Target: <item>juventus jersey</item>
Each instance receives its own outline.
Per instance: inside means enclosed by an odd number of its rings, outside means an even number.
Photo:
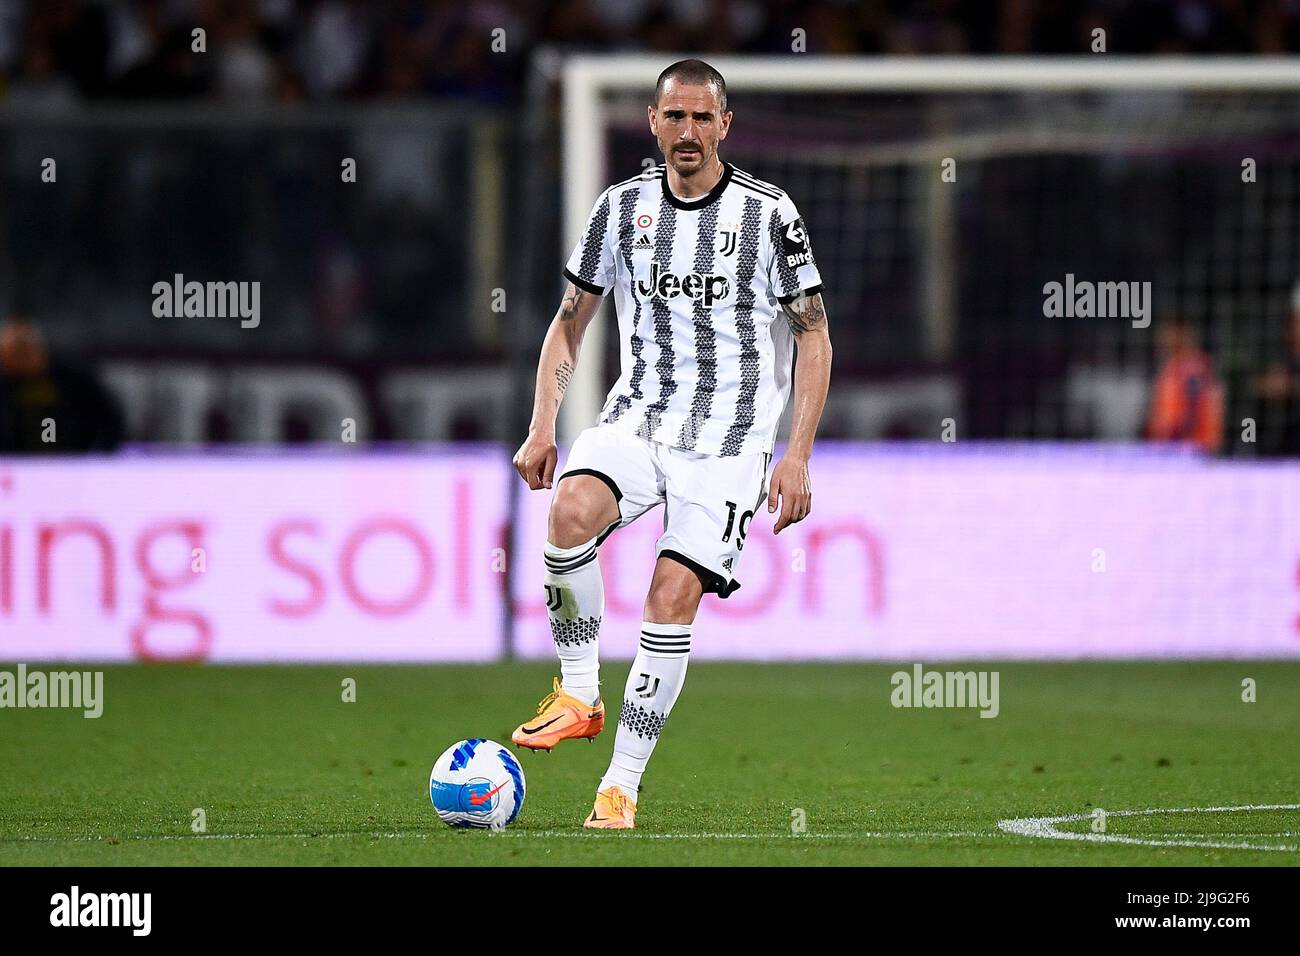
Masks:
[[[678,199],[669,189],[664,164],[606,190],[595,204],[582,237],[563,272],[576,287],[601,296],[613,290],[620,334],[621,374],[609,393],[599,420],[653,441],[709,455],[732,456],[772,451],[778,424],[790,391],[794,339],[779,305],[821,291],[822,285],[805,227],[792,201],[780,190],[725,162],[722,176],[710,193],[692,200]]]

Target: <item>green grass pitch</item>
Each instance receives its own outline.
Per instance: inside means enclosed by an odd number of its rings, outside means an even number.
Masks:
[[[999,670],[1001,714],[982,720],[975,710],[895,709],[890,703],[892,665],[695,663],[645,778],[635,833],[592,833],[579,829],[612,746],[617,705],[628,664],[615,662],[603,669],[612,720],[596,743],[566,742],[549,755],[521,752],[528,797],[518,822],[506,832],[453,831],[436,820],[427,793],[428,770],[438,753],[460,738],[483,735],[503,742],[549,688],[553,667],[541,664],[427,667],[115,667],[105,670],[105,713],[97,721],[59,710],[0,710],[0,865],[866,864],[1069,865],[1295,865],[1300,862],[1300,810],[1283,809],[1108,816],[1105,834],[1140,842],[1087,842],[1004,833],[998,821],[1031,817],[1300,803],[1300,664],[1276,662],[927,664],[928,668]],[[1090,832],[1086,819],[1054,824],[1062,832]],[[1243,703],[1240,684],[1256,680],[1258,701]],[[357,702],[343,703],[341,683],[356,679]],[[206,814],[206,834],[191,832],[194,810]],[[792,834],[792,813],[802,809],[807,832]],[[1167,845],[1180,842],[1234,844],[1223,847]]]

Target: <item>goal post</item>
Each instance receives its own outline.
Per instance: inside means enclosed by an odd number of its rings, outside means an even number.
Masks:
[[[1256,93],[1291,97],[1300,92],[1300,57],[1142,58],[1099,54],[1075,57],[851,57],[794,54],[705,56],[725,77],[737,120],[723,154],[787,189],[801,206],[821,258],[829,252],[828,300],[839,315],[847,305],[834,284],[849,275],[860,294],[851,300],[854,310],[896,310],[916,346],[908,358],[924,365],[950,361],[961,351],[962,284],[954,261],[963,241],[958,228],[958,191],[945,187],[937,164],[946,157],[985,164],[1028,157],[1085,156],[1100,170],[1110,157],[1141,158],[1156,152],[1169,157],[1268,137],[1287,123],[1280,108],[1247,109]],[[607,184],[637,171],[624,160],[612,168],[612,131],[621,126],[629,143],[642,136],[642,154],[661,161],[645,127],[644,114],[657,74],[679,55],[617,55],[571,56],[562,66],[563,252],[576,243],[595,198]],[[566,443],[595,420],[613,373],[605,367],[609,314],[588,328],[581,361],[562,408],[559,434]],[[855,275],[859,263],[872,254],[873,242],[898,260],[888,267],[908,275],[896,299],[871,290],[872,277]],[[1052,401],[1045,407],[1011,415],[1026,438],[1068,431],[1070,411]],[[1104,330],[1094,344],[1121,364],[1131,358],[1133,343]],[[843,221],[826,230],[804,202],[821,202]],[[1266,292],[1275,310],[1283,282],[1280,250]],[[1130,92],[1145,105],[1130,114],[1116,109],[1110,97]],[[1290,183],[1269,194],[1278,201],[1295,198]],[[1207,314],[1215,310],[1210,298],[1226,290],[1205,290]],[[890,234],[875,220],[898,216]],[[879,343],[881,354],[892,354],[889,340]],[[803,165],[785,173],[793,155]]]

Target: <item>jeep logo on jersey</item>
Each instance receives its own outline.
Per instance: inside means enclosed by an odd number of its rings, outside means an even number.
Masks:
[[[692,272],[683,277],[664,270],[658,262],[652,262],[648,279],[638,279],[635,288],[642,298],[654,298],[671,299],[683,294],[692,299],[702,301],[707,308],[717,301],[726,298],[730,293],[730,283],[725,276],[711,273],[703,274]]]
[[[782,241],[783,251],[788,266],[793,268],[812,263],[813,259],[807,233],[802,218],[798,218],[789,223],[785,228]]]

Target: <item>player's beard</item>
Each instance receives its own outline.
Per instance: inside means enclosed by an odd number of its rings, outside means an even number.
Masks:
[[[688,154],[686,159],[681,159],[678,146],[672,147],[668,154],[669,162],[680,177],[687,179],[711,167],[716,152],[707,150],[704,146],[698,145],[696,153]]]

